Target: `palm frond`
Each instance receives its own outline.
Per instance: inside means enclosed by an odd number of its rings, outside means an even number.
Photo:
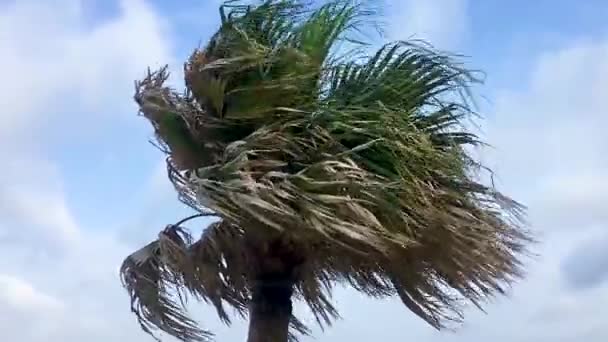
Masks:
[[[327,3],[311,13],[303,23],[295,28],[294,32],[291,38],[291,44],[310,58],[319,66],[327,60],[332,49],[336,48],[336,44],[343,40],[349,40],[348,33],[356,30],[358,26],[362,25],[364,19],[369,16],[373,15],[373,12],[364,8],[361,3],[354,1],[334,1],[327,2]]]
[[[201,238],[195,242],[185,229],[175,225],[170,225],[159,234],[159,238],[126,258],[120,270],[122,280],[131,297],[133,310],[145,332],[153,335],[154,329],[159,329],[173,336],[177,336],[186,341],[208,341],[213,335],[209,332],[198,328],[195,322],[188,316],[185,305],[187,296],[193,296],[214,305],[220,318],[226,323],[230,324],[230,319],[223,305],[228,305],[243,315],[247,307],[248,297],[247,283],[244,278],[246,267],[239,250],[239,230],[222,222],[217,222],[206,228]]]
[[[197,327],[197,323],[187,315],[184,305],[175,294],[182,289],[183,283],[180,279],[179,273],[175,274],[175,270],[168,268],[163,259],[159,239],[149,244],[126,258],[121,267],[120,272],[123,285],[127,290],[131,298],[131,309],[135,314],[143,330],[159,341],[161,340],[153,333],[159,329],[173,336],[178,336],[185,341],[209,341],[213,334]]]

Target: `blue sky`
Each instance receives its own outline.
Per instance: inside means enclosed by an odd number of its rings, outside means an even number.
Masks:
[[[122,258],[142,243],[154,238],[160,228],[189,212],[179,204],[165,178],[162,155],[147,142],[152,132],[147,122],[137,116],[132,100],[133,80],[142,76],[147,67],[170,63],[178,86],[182,61],[200,41],[205,42],[218,22],[217,0],[201,1],[119,0],[0,0],[0,63],[3,67],[3,80],[0,84],[0,153],[4,164],[0,171],[0,337],[27,342],[50,341],[151,341],[140,331],[128,308],[128,300],[115,274]],[[607,341],[606,312],[608,305],[608,253],[602,248],[608,244],[608,162],[605,155],[608,150],[606,103],[608,88],[608,1],[603,0],[512,0],[384,0],[386,32],[389,39],[424,38],[441,48],[470,56],[469,65],[487,72],[487,85],[477,90],[486,119],[482,124],[485,137],[495,148],[479,151],[480,157],[498,172],[500,188],[529,205],[531,224],[543,242],[537,249],[540,256],[530,263],[528,278],[514,287],[509,298],[498,299],[487,306],[488,315],[471,310],[463,327],[455,333],[438,333],[424,325],[395,301],[374,302],[348,290],[336,290],[336,300],[344,318],[324,333],[314,334],[317,341],[419,340],[453,342],[470,341]],[[222,327],[207,307],[195,306],[192,311],[204,326],[216,331],[218,341],[244,341],[245,323],[237,323],[231,328]]]

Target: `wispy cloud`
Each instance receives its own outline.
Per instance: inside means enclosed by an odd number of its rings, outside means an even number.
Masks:
[[[421,39],[430,42],[437,47],[443,49],[451,49],[460,48],[460,44],[467,38],[469,21],[467,0],[384,0],[387,6],[385,10],[388,21],[387,34],[392,40]]]

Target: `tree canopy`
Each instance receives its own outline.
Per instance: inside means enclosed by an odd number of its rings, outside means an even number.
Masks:
[[[389,42],[370,55],[345,52],[340,43],[363,44],[353,38],[372,14],[360,2],[335,0],[318,7],[294,0],[269,0],[252,7],[233,2],[221,6],[221,26],[203,49],[196,49],[184,66],[186,92],[178,92],[166,85],[168,67],[150,73],[136,85],[135,99],[144,117],[153,124],[160,148],[167,153],[168,174],[183,202],[202,213],[218,219],[195,238],[180,224],[168,225],[157,240],[127,258],[120,272],[132,299],[133,308],[146,332],[158,329],[186,341],[205,341],[212,333],[200,328],[187,314],[181,300],[189,295],[213,304],[222,320],[230,322],[227,306],[246,317],[256,273],[289,265],[296,298],[307,303],[322,327],[339,316],[330,299],[334,284],[345,284],[372,297],[397,297],[415,314],[438,329],[460,321],[467,301],[481,308],[485,298],[504,293],[508,285],[522,275],[522,258],[531,239],[524,220],[525,207],[481,181],[480,172],[485,169],[467,151],[482,144],[466,122],[476,116],[469,89],[480,80],[454,56],[440,52],[421,42]],[[309,334],[309,329],[293,316],[290,323],[294,332]]]

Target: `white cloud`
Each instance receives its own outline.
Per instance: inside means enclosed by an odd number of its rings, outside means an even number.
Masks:
[[[62,302],[58,299],[37,290],[31,284],[16,276],[0,274],[0,297],[3,303],[7,304],[10,309],[27,312],[29,314],[35,314],[61,311],[64,307]]]
[[[608,201],[608,173],[605,172],[606,168],[597,167],[586,170],[575,171],[571,173],[565,172],[556,174],[539,181],[539,194],[542,198],[544,211],[548,214],[546,219],[550,221],[554,229],[571,229],[577,226],[589,227],[598,225],[605,226],[608,222],[608,213],[605,208]]]
[[[608,160],[603,156],[608,149],[608,139],[603,130],[608,120],[605,114],[605,95],[608,91],[608,41],[576,42],[562,50],[544,54],[539,58],[528,83],[520,84],[515,91],[501,91],[497,97],[497,116],[489,122],[486,133],[496,147],[495,167],[502,171],[504,180],[522,194],[530,195],[530,199],[537,210],[544,210],[545,219],[567,215],[575,218],[577,222],[595,220],[604,215],[601,204],[606,195],[601,189],[606,189],[608,180],[605,176],[608,169]]]
[[[48,294],[33,286],[32,284],[18,276],[6,274],[0,274],[0,314],[3,318],[0,328],[2,328],[3,336],[17,338],[26,341],[34,341],[34,337],[38,336],[42,333],[52,330],[58,316],[65,315],[66,311],[65,303],[59,299]],[[27,321],[27,328],[22,324]]]
[[[533,164],[534,170],[553,168],[552,174],[565,170],[606,167],[608,162],[600,156],[606,143],[602,125],[608,122],[608,118],[603,113],[605,98],[604,94],[608,88],[608,65],[605,61],[608,56],[608,41],[581,41],[559,51],[547,52],[540,57],[527,83],[518,85],[515,89],[502,91],[497,98],[497,117],[488,136],[495,132],[500,142],[514,144],[512,151],[525,157],[536,156],[542,151],[543,160],[551,161],[551,165]],[[512,139],[511,133],[516,133],[520,139]],[[574,158],[565,163],[564,156]],[[537,134],[541,128],[543,134]]]
[[[120,4],[120,15],[90,28],[83,19],[85,2],[70,0],[51,2],[30,0],[2,4],[0,15],[0,63],[3,67],[3,81],[0,85],[0,107],[4,108],[0,115],[3,121],[0,131],[1,140],[24,144],[32,134],[40,134],[42,130],[63,129],[63,133],[70,132],[64,128],[79,129],[94,125],[95,115],[113,113],[126,107],[133,89],[133,80],[142,75],[148,65],[158,65],[171,61],[165,24],[142,0],[123,0]]]
[[[4,338],[26,342],[49,341],[71,341],[146,340],[128,309],[129,301],[118,280],[117,271],[121,258],[132,249],[117,238],[109,226],[107,232],[95,232],[80,226],[77,217],[70,205],[70,193],[66,192],[64,171],[48,152],[53,142],[50,137],[62,136],[75,147],[81,134],[91,133],[100,122],[120,119],[117,115],[131,110],[133,79],[139,78],[148,66],[171,61],[171,48],[164,21],[142,0],[122,0],[117,15],[92,25],[85,20],[84,1],[74,0],[44,1],[27,0],[0,4],[0,63],[3,67],[3,81],[0,85],[0,152],[4,166],[0,170],[0,318],[0,329]],[[108,207],[100,209],[99,216],[104,214]],[[86,187],[77,190],[87,192]]]
[[[417,39],[422,39],[429,42],[435,46],[442,49],[450,49],[457,48],[462,41],[466,38],[468,27],[467,0],[385,0],[387,7],[386,11],[389,22],[387,30],[389,38],[396,40],[403,40],[412,38]]]
[[[58,171],[52,164],[38,159],[21,159],[14,157],[5,162],[0,180],[0,243],[23,244],[43,252],[54,254],[72,246],[79,240],[80,236],[75,219],[69,210],[63,190]]]
[[[562,264],[562,269],[568,286],[575,291],[586,291],[597,287],[606,288],[601,285],[608,282],[608,252],[605,251],[608,244],[608,232],[605,223],[594,235],[579,244],[570,252],[566,256]]]

